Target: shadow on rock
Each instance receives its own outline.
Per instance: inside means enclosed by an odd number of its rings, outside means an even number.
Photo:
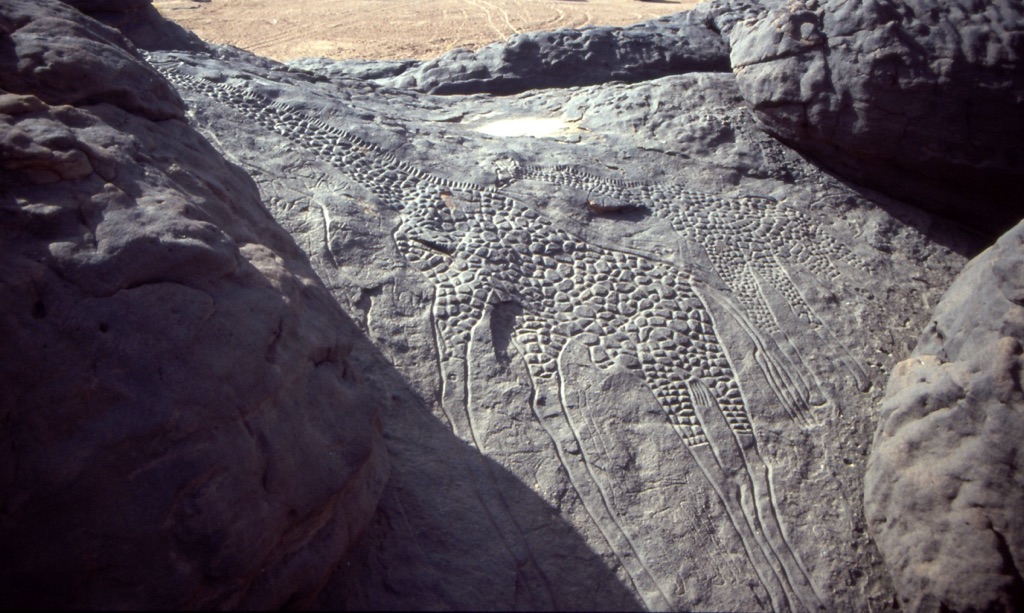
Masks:
[[[324,608],[407,610],[463,609],[496,610],[642,610],[633,590],[558,512],[508,470],[459,439],[430,410],[427,404],[393,367],[379,368],[386,361],[365,337],[353,353],[362,362],[359,368],[378,381],[390,396],[384,414],[385,439],[391,460],[391,477],[371,526],[339,568],[317,604]]]

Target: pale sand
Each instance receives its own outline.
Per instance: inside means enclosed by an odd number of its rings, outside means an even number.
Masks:
[[[699,0],[313,0],[212,0],[206,3],[187,0],[154,0],[154,4],[162,14],[210,42],[233,45],[281,61],[305,57],[327,57],[339,59],[429,59],[457,47],[476,49],[495,41],[502,41],[517,33],[594,25],[627,25],[692,8]]]

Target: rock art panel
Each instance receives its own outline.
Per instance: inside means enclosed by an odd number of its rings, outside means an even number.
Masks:
[[[44,548],[19,544],[11,567],[36,564],[32,584],[1,574],[20,605],[48,573],[64,580],[52,604],[144,604],[154,591],[118,592],[99,580],[163,577],[151,590],[192,598],[182,605],[316,606],[333,609],[883,610],[927,583],[901,544],[922,541],[888,532],[891,577],[866,530],[862,478],[883,377],[911,348],[943,288],[974,247],[966,233],[887,197],[844,185],[758,130],[744,102],[757,66],[726,72],[726,55],[756,51],[758,29],[786,23],[759,18],[781,3],[740,0],[704,4],[693,13],[630,28],[525,35],[475,54],[456,53],[435,63],[274,63],[234,49],[212,47],[162,23],[145,1],[82,1],[138,45],[154,50],[146,66],[123,37],[57,2],[4,4],[17,17],[0,23],[14,43],[0,87],[41,97],[3,97],[5,169],[21,191],[0,203],[19,232],[62,239],[19,260],[3,270],[16,318],[0,320],[31,359],[4,366],[38,395],[40,359],[70,355],[118,331],[95,313],[130,313],[118,323],[142,331],[115,345],[128,370],[104,366],[100,384],[126,383],[110,394],[147,395],[146,381],[175,381],[165,389],[191,399],[209,386],[182,384],[191,360],[159,358],[169,343],[199,326],[244,321],[249,332],[217,334],[200,354],[238,355],[203,373],[230,386],[223,402],[188,404],[227,414],[287,378],[284,413],[343,420],[330,403],[379,406],[392,473],[375,514],[368,515],[382,484],[381,444],[371,418],[340,435],[373,438],[368,457],[348,452],[346,464],[324,463],[318,437],[330,435],[333,422],[304,438],[272,418],[229,439],[247,460],[230,464],[232,486],[270,493],[270,506],[219,504],[246,497],[233,488],[200,509],[193,489],[182,498],[189,506],[154,535],[130,532],[154,506],[132,506],[134,493],[172,490],[191,465],[139,490],[93,488],[89,504],[46,505],[42,497],[5,498],[3,531],[52,528]],[[184,534],[191,566],[154,569],[122,555],[116,570],[82,582],[66,565],[98,559],[78,520],[85,514],[122,539],[129,553]],[[990,514],[999,536],[973,558],[1012,591],[1015,533],[999,513]],[[51,484],[75,464],[41,463],[34,474],[20,455],[0,472],[6,487],[43,480],[45,494],[80,495]],[[62,286],[21,272],[63,262],[89,300],[52,300]],[[48,436],[83,436],[60,420],[23,418],[7,403],[4,421]],[[82,37],[50,55],[33,12],[45,4],[54,31]],[[77,56],[82,66],[118,65],[130,79],[96,78],[84,90],[73,81]],[[64,351],[39,353],[40,329],[64,323],[73,327]],[[350,482],[359,495],[321,497],[337,489],[320,471],[364,467]],[[134,465],[107,460],[83,464],[100,486]],[[1014,346],[998,343],[1000,389],[1013,390]],[[896,507],[879,477],[873,521]],[[811,16],[791,2],[801,36],[815,35]],[[166,339],[145,316],[171,307]],[[186,290],[199,281],[214,305],[204,311]],[[341,370],[340,391],[310,373]],[[223,519],[239,506],[258,515],[248,523]],[[262,282],[252,295],[237,291],[238,276]],[[516,95],[433,96],[435,92],[524,92]],[[571,65],[577,81],[599,87],[567,87],[561,77]],[[296,242],[289,240],[258,205],[260,198]],[[77,554],[63,557],[53,543],[71,543]],[[304,252],[327,288],[320,286],[296,246]],[[211,580],[193,590],[197,567]],[[249,540],[249,527],[277,526]],[[80,207],[85,188],[101,194]]]
[[[751,603],[765,608],[816,610],[831,602],[790,538],[790,527],[759,438],[746,382],[738,374],[737,359],[747,362],[744,373],[755,369],[798,429],[816,423],[829,400],[780,324],[780,318],[794,318],[836,347],[834,368],[845,373],[850,389],[867,389],[870,374],[831,336],[827,326],[803,296],[795,271],[830,284],[859,259],[804,215],[763,197],[721,198],[677,187],[609,181],[576,169],[500,164],[494,185],[452,180],[424,170],[301,108],[273,100],[250,89],[194,76],[186,64],[164,59],[153,62],[188,97],[223,104],[242,121],[277,134],[367,190],[381,206],[398,212],[391,238],[399,253],[431,283],[430,323],[439,373],[438,409],[455,434],[484,453],[493,444],[483,423],[493,418],[477,398],[482,397],[479,354],[482,344],[520,356],[526,368],[530,418],[542,431],[582,512],[645,607],[657,610],[681,607],[679,597],[652,563],[636,527],[627,524],[606,475],[596,467],[592,420],[570,376],[576,354],[583,352],[599,371],[628,373],[655,398],[667,427],[675,436],[677,457],[699,475],[716,503],[754,582]],[[590,207],[598,213],[644,207],[667,222],[682,239],[700,246],[712,271],[692,270],[651,256],[594,244],[517,199],[510,188],[522,181],[539,181],[586,190]],[[724,342],[723,331],[742,338],[747,354],[736,356],[736,341]],[[512,521],[507,510],[491,509],[495,523]]]
[[[641,208],[668,220],[681,237],[700,245],[713,270],[742,308],[750,324],[753,338],[766,334],[784,338],[779,318],[768,298],[770,292],[778,293],[795,316],[813,327],[822,337],[822,341],[836,346],[836,357],[855,379],[858,388],[865,389],[869,383],[868,375],[848,350],[831,335],[827,326],[805,299],[788,268],[796,265],[826,283],[838,279],[841,273],[837,263],[864,270],[866,266],[858,257],[821,231],[814,220],[768,197],[750,196],[733,199],[725,199],[675,186],[608,180],[571,167],[549,169],[513,166],[510,171],[515,178],[530,178],[571,186],[587,194],[586,206],[598,213]],[[798,408],[811,396],[804,383],[801,391],[795,395],[789,388],[800,385],[801,377],[791,374],[792,366],[785,369],[769,365],[770,353],[763,349],[765,371],[774,373],[771,380],[780,399],[789,398],[787,404]],[[800,360],[796,347],[789,341],[783,344]],[[803,411],[794,407],[793,416],[798,418]]]

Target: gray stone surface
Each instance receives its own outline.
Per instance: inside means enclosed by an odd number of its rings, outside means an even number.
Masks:
[[[1018,145],[1024,138],[1024,9],[1018,1],[868,0],[722,0],[700,3],[694,10],[624,28],[592,28],[523,34],[474,52],[459,49],[434,60],[377,72],[344,61],[319,70],[377,80],[381,84],[439,94],[509,94],[539,88],[637,81],[690,72],[734,70],[742,94],[765,130],[846,179],[915,204],[995,238],[1024,216],[1019,194],[1024,184],[1024,158]]]
[[[865,482],[865,507],[871,530],[888,564],[904,607],[913,610],[1020,610],[1024,605],[1024,515],[1024,472],[1019,461],[1024,449],[1024,393],[1021,386],[1024,334],[1024,224],[1020,224],[965,267],[936,308],[912,356],[896,366],[884,400]]]
[[[302,58],[288,63],[288,65],[297,69],[317,73],[333,79],[349,78],[364,79],[381,79],[393,77],[406,71],[422,63],[415,60],[348,60],[340,61],[323,58]]]
[[[391,78],[381,80],[384,84],[438,94],[467,94],[476,93],[511,94],[533,89],[595,84],[611,81],[633,82],[679,73],[729,70],[728,47],[713,24],[713,17],[699,9],[627,27],[591,27],[519,34],[502,43],[495,43],[475,52],[465,49],[454,50],[436,59],[420,63]]]
[[[152,0],[61,0],[66,4],[71,6],[100,22],[119,31],[134,44],[145,49],[190,49],[198,51],[204,49],[205,43],[192,33],[163,18],[152,4]]]
[[[183,541],[205,580],[194,606],[305,606],[331,609],[880,610],[938,600],[911,551],[945,561],[912,521],[925,511],[885,492],[886,482],[934,494],[894,467],[871,484],[868,530],[863,476],[885,382],[931,320],[1015,335],[1017,313],[998,300],[931,314],[942,293],[979,245],[968,231],[889,196],[839,181],[762,131],[749,108],[751,71],[724,69],[729,40],[732,56],[793,42],[755,43],[792,16],[780,3],[735,0],[637,27],[526,35],[480,52],[409,64],[301,62],[286,66],[233,49],[206,46],[139,12],[122,30],[183,97],[158,96],[167,118],[149,113],[143,87],[129,107],[109,83],[75,109],[10,97],[9,124],[38,118],[50,128],[7,132],[8,176],[18,179],[19,232],[61,245],[3,271],[18,284],[9,313],[31,314],[31,325],[4,319],[25,346],[53,357],[93,351],[77,334],[103,323],[80,303],[37,300],[39,283],[19,271],[62,257],[74,265],[61,281],[100,284],[96,300],[119,300],[162,284],[228,283],[244,272],[270,280],[249,303],[222,289],[224,308],[251,309],[241,345],[189,332],[189,344],[205,338],[233,364],[230,371],[202,371],[252,395],[317,359],[280,357],[269,370],[259,338],[273,328],[297,356],[312,343],[343,368],[344,390],[281,388],[296,420],[327,436],[331,403],[379,408],[392,473],[365,534],[350,548],[379,481],[369,477],[343,513],[301,514],[327,523],[302,556],[280,558],[276,573],[251,575],[252,554],[233,545],[249,525],[214,504],[200,528],[172,513],[160,528],[195,536]],[[4,498],[3,530],[51,527],[88,562],[99,554],[52,496],[100,490],[79,515],[120,522],[123,548],[167,548],[136,532],[152,498],[133,498],[98,462],[94,479],[30,499]],[[182,222],[139,216],[123,222],[118,208],[102,209],[97,228],[109,225],[123,258],[108,269],[73,256],[106,247],[78,229],[96,219],[90,180],[113,184],[136,200],[152,186],[178,191]],[[198,392],[178,359],[141,353],[162,343],[124,340],[114,368],[94,370],[95,395],[117,399],[165,373],[171,398]],[[1006,513],[969,511],[974,527],[990,522],[1002,534],[970,550],[974,565],[944,566],[986,588],[971,602],[1011,603],[1018,585],[1007,562],[1020,547]],[[1014,347],[983,335],[934,355],[964,357],[947,372],[995,371],[977,390],[995,390],[985,407],[1018,402]],[[265,455],[301,477],[268,481],[307,502],[329,489],[319,441],[306,446],[287,428],[275,427]],[[995,470],[1009,446],[992,445],[991,471],[981,470],[972,438],[942,472],[983,481],[936,519],[944,526],[974,500],[1009,510],[1017,473]],[[122,604],[154,575],[166,586],[188,585],[189,572],[134,564],[128,571],[96,571],[86,603]],[[22,598],[71,563],[50,548],[20,546],[3,579],[36,578],[13,597]],[[48,436],[76,436],[130,468],[95,432],[40,418]],[[53,394],[33,377],[56,370],[18,361],[3,367],[32,394]],[[71,473],[52,463],[26,473],[16,444],[3,483]],[[234,462],[221,503],[252,484],[252,463]],[[55,352],[33,343],[43,325],[72,325]],[[149,249],[198,258],[153,273]],[[167,329],[188,331],[187,312],[169,298],[153,301],[172,310]],[[356,323],[301,308],[311,301],[336,314],[336,302]],[[224,459],[236,448],[226,434],[207,449]],[[303,253],[255,209],[258,197]],[[135,236],[177,236],[184,226],[188,249],[177,251],[174,239],[130,240]],[[291,313],[291,328],[267,326],[268,311]],[[1017,269],[1000,263],[993,283],[1007,288]],[[110,38],[123,62],[138,62],[131,45]],[[845,6],[872,23],[881,4]],[[201,254],[236,254],[235,270]],[[822,135],[809,133],[796,144],[813,153]],[[268,512],[258,520],[291,527],[295,520]],[[887,400],[885,427],[904,436]],[[224,390],[216,409],[238,414]],[[319,380],[301,373],[288,384],[314,386]],[[986,345],[996,347],[1001,360],[981,361]],[[287,294],[289,274],[304,290]],[[343,439],[373,428],[342,429]],[[129,324],[150,310],[130,309]],[[134,286],[137,275],[162,281]],[[303,256],[329,290],[322,292]],[[756,105],[763,126],[770,107]],[[197,427],[207,438],[226,431]]]
[[[364,80],[309,74],[227,48],[205,53],[152,53],[149,60],[183,93],[195,124],[254,177],[277,219],[300,243],[335,296],[413,389],[407,407],[398,402],[383,415],[394,471],[374,525],[322,595],[323,607],[721,610],[886,608],[895,599],[887,572],[868,536],[862,510],[861,477],[887,370],[908,352],[934,301],[973,247],[967,236],[918,210],[837,182],[758,130],[730,73],[691,73],[638,83],[534,90],[511,96],[432,96]]]
[[[0,51],[0,88],[12,92],[29,92],[50,104],[88,104],[109,103],[126,111],[156,120],[182,116],[182,103],[174,90],[137,56],[130,44],[121,33],[83,16],[80,12],[61,2],[49,1],[41,4],[30,0],[11,0],[4,3],[0,29],[7,42]]]
[[[740,90],[768,131],[853,181],[917,204],[995,236],[1015,225],[1024,215],[1020,194],[1024,179],[1024,87],[1024,4],[1016,0],[910,0],[802,0],[784,3],[765,2],[771,9],[759,19],[743,21],[730,31],[731,60]]]
[[[371,519],[386,478],[387,462],[378,410],[388,399],[362,380],[349,355],[361,335],[311,269],[307,258],[262,206],[256,185],[183,121],[184,104],[162,78],[121,44],[120,36],[58,2],[35,1],[0,4],[0,22],[8,28],[5,49],[21,61],[0,71],[0,76],[0,174],[0,540],[0,605],[4,608],[273,608],[311,603],[349,547]]]
[[[152,4],[152,0],[62,0],[67,4],[72,6],[85,13],[121,13],[137,11],[144,9]]]

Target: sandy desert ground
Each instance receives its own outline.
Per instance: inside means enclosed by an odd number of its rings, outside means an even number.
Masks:
[[[429,59],[457,47],[478,48],[521,32],[593,25],[626,25],[691,8],[700,0],[289,0],[155,0],[154,4],[164,16],[193,31],[206,41],[233,45],[281,61],[305,57],[328,57],[338,59]]]

